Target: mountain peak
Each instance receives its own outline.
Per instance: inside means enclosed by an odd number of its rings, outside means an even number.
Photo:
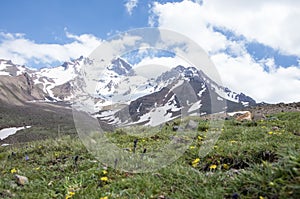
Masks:
[[[9,76],[17,76],[22,74],[26,72],[32,71],[32,69],[27,68],[23,65],[14,64],[11,60],[0,59],[0,75]]]
[[[161,74],[155,79],[148,80],[135,74],[133,66],[122,57],[115,57],[106,68],[102,76],[95,82],[97,85],[97,93],[103,104],[108,103],[104,100],[112,98],[108,96],[113,96],[113,90],[119,94],[119,99],[129,99],[133,100],[143,96],[158,92],[163,89],[181,85],[189,85],[199,97],[199,101],[205,94],[204,92],[210,92],[215,93],[215,96],[219,96],[219,100],[227,100],[245,105],[250,105],[255,104],[255,101],[251,98],[242,93],[240,94],[234,92],[229,89],[217,84],[200,70],[193,66],[187,66],[179,65]],[[71,92],[74,81],[79,74],[82,65],[94,61],[82,56],[77,59],[70,60],[57,67],[32,70],[23,66],[13,64],[10,60],[0,59],[0,75],[12,76],[13,77],[23,74],[26,72],[32,79],[34,86],[38,87],[44,92],[44,96],[48,96],[57,101],[62,100],[69,100],[73,97]],[[210,96],[206,95],[208,99]],[[102,105],[98,104],[100,108]]]
[[[180,65],[176,66],[175,68],[173,68],[179,72],[183,72],[186,68],[184,66]]]
[[[129,63],[122,58],[121,57],[117,57],[117,58],[111,61],[111,65],[108,66],[108,69],[113,71],[117,73],[119,75],[123,75],[127,74],[131,71],[132,67]]]

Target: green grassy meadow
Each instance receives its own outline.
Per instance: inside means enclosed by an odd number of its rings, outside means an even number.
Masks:
[[[226,120],[218,140],[211,151],[204,157],[198,158],[199,148],[204,144],[207,128],[207,123],[200,120],[191,144],[181,157],[167,166],[152,172],[144,173],[136,173],[122,172],[108,166],[106,162],[99,162],[85,147],[77,136],[64,135],[60,137],[0,147],[0,198],[66,198],[92,199],[123,198],[157,198],[161,199],[172,198],[217,198],[253,198],[257,199],[300,198],[300,112],[271,114],[266,120],[251,122],[238,122],[232,119]],[[172,129],[174,124],[170,124],[162,133],[137,140],[136,153],[141,153],[144,148],[151,150],[167,143],[170,135],[174,133]],[[128,149],[128,153],[132,153],[135,137],[121,132],[117,132],[107,135],[119,147]],[[15,178],[16,174],[28,177],[29,182],[23,185],[17,185]]]

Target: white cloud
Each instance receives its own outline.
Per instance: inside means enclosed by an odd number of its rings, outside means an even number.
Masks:
[[[184,60],[179,57],[157,57],[149,58],[151,57],[147,57],[142,60],[142,61],[137,64],[134,65],[134,67],[140,67],[150,65],[157,65],[161,66],[169,68],[167,69],[173,68],[179,65],[184,65],[186,66],[190,64],[188,62]]]
[[[102,41],[92,35],[88,34],[76,35],[66,32],[66,37],[73,40],[72,42],[64,44],[59,44],[37,43],[26,38],[25,35],[18,33],[14,34],[8,33],[0,33],[0,50],[1,58],[10,59],[19,64],[27,64],[30,62],[34,62],[37,64],[50,64],[57,61],[63,62],[68,60],[71,58],[77,58],[81,56],[88,56]]]
[[[275,66],[274,59],[268,59],[257,62],[248,54],[245,48],[245,41],[232,41],[228,39],[222,34],[214,31],[213,26],[225,28],[236,33],[236,34],[245,36],[248,41],[256,41],[280,50],[287,54],[295,54],[300,56],[300,27],[295,21],[300,18],[300,2],[290,0],[286,1],[274,0],[261,1],[257,0],[247,2],[230,0],[226,1],[216,0],[204,0],[202,4],[187,0],[181,2],[161,4],[157,2],[153,3],[152,10],[152,16],[149,17],[149,24],[156,24],[160,27],[176,31],[190,37],[208,52],[216,66],[223,81],[224,85],[235,91],[247,94],[259,101],[263,101],[272,103],[279,102],[289,102],[300,101],[300,70],[299,65],[286,68]],[[269,72],[265,72],[264,68],[268,68]],[[231,53],[224,53],[225,49]]]
[[[234,32],[239,35],[244,35],[249,40],[256,41],[280,50],[284,53],[289,54],[294,54],[300,56],[300,27],[298,21],[300,17],[300,1],[286,0],[288,1],[278,0],[269,0],[263,1],[257,0],[253,1],[219,0],[204,0],[202,4],[187,0],[182,2],[161,4],[157,2],[153,3],[152,11],[158,18],[159,25],[166,28],[176,27],[176,30],[194,38],[191,29],[202,30],[200,35],[210,37],[209,43],[215,41],[215,44],[204,44],[207,42],[202,40],[203,47],[209,50],[212,50],[205,47],[219,47],[224,43],[219,43],[222,39],[218,33],[210,32],[208,26],[212,25],[220,27],[224,27]],[[149,24],[153,25],[155,17],[152,16]]]
[[[128,15],[132,15],[132,12],[135,7],[137,7],[138,1],[139,0],[127,0],[126,4],[125,2],[125,6],[127,10],[127,12],[130,14]]]
[[[164,72],[165,72],[179,65],[183,65],[187,66],[189,64],[188,63],[179,57],[154,57],[152,58],[148,57],[146,58],[145,58],[140,62],[138,64],[134,65],[135,72],[139,75],[148,78],[156,78]]]
[[[164,4],[154,3],[152,12],[158,17],[158,23],[160,27],[168,29],[174,30],[191,38],[201,46],[207,51],[211,52],[215,52],[225,48],[227,45],[227,41],[225,36],[219,33],[213,31],[211,28],[207,27],[207,22],[203,19],[200,5],[191,1],[184,1],[180,3],[168,3]]]
[[[290,54],[295,54],[300,56],[300,33],[299,35],[300,28],[298,19],[300,18],[300,2],[296,0],[270,0],[262,1],[258,0],[250,1],[241,1],[229,0],[225,1],[221,0],[205,0],[200,10],[204,19],[209,23],[219,26],[225,27],[233,31],[238,34],[244,35],[249,40],[254,40],[280,50],[285,53]]]
[[[241,92],[245,93],[254,98],[258,101],[263,101],[271,103],[286,102],[295,102],[300,100],[300,93],[298,92],[300,88],[300,67],[291,67],[285,68],[281,67],[274,69],[271,65],[275,63],[271,60],[266,60],[265,63],[256,63],[248,54],[238,57],[231,57],[230,55],[223,53],[218,53],[211,57],[217,68],[222,79],[224,85],[237,92]],[[263,65],[265,64],[272,68],[270,73],[263,70]]]

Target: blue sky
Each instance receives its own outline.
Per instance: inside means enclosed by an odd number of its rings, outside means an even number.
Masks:
[[[288,67],[292,65],[296,65],[298,64],[299,56],[294,55],[292,54],[288,55],[281,52],[279,50],[255,41],[248,41],[245,37],[238,35],[237,35],[230,31],[225,29],[214,27],[215,32],[219,32],[224,35],[230,40],[235,41],[242,41],[246,42],[246,48],[248,53],[257,61],[264,59],[270,58],[274,58],[274,60],[276,64],[284,67]]]
[[[92,34],[97,37],[104,39],[120,31],[125,31],[134,28],[147,27],[150,13],[151,1],[139,1],[130,15],[124,5],[127,1],[95,0],[89,0],[85,1],[79,0],[53,0],[49,1],[29,0],[25,1],[19,0],[2,0],[2,10],[0,13],[0,31],[7,33],[20,33],[25,34],[26,38],[34,41],[38,43],[47,43],[64,44],[69,42],[73,39],[66,37],[66,31],[76,35],[87,34]],[[298,64],[299,57],[295,55],[287,55],[277,50],[258,42],[257,41],[247,42],[247,51],[252,55],[254,59],[259,60],[273,57],[276,64],[286,67]],[[246,40],[245,38],[230,31],[222,28],[214,27],[215,31],[225,35],[229,40]],[[160,0],[159,3],[164,3],[181,2],[181,0]]]
[[[135,13],[143,11],[142,7],[133,13],[140,16],[138,17],[134,17],[128,14],[122,1],[102,0],[88,0],[84,1],[80,0],[48,0],[43,1],[37,0],[28,0],[24,1],[20,0],[5,0],[1,2],[2,9],[0,13],[0,30],[8,32],[18,32],[26,34],[26,37],[37,42],[45,42],[66,43],[64,29],[66,28],[71,32],[78,35],[86,33],[93,34],[104,39],[108,33],[116,31],[124,31],[132,27],[142,27],[147,25],[148,16],[144,14]]]
[[[81,55],[88,56],[102,41],[119,32],[141,27],[158,26],[176,31],[189,37],[202,46],[209,55],[222,75],[224,85],[229,87],[239,92],[245,92],[260,101],[274,102],[287,101],[300,101],[300,96],[294,92],[300,87],[299,79],[300,73],[299,65],[300,55],[300,37],[298,33],[300,29],[298,21],[300,17],[300,1],[290,0],[285,1],[277,0],[255,1],[250,2],[229,0],[225,2],[221,0],[118,0],[25,0],[2,0],[0,16],[0,58],[9,59],[18,64],[25,64],[35,68],[55,66],[70,59],[76,58]],[[252,76],[255,83],[246,82],[242,85],[239,81]],[[278,95],[290,95],[290,97],[283,97]],[[278,78],[278,83],[272,83]],[[257,89],[260,84],[261,90]],[[276,92],[275,86],[279,88]]]
[[[26,34],[26,38],[39,42],[56,43],[65,43],[69,41],[65,36],[65,29],[74,34],[78,35],[86,33],[94,35],[101,38],[106,38],[108,34],[115,33],[118,31],[125,31],[129,29],[144,27],[148,26],[148,21],[149,7],[152,1],[148,0],[139,1],[135,9],[133,9],[131,14],[129,14],[125,6],[126,1],[122,0],[44,0],[43,1],[37,0],[2,0],[1,3],[0,22],[0,31],[16,33],[22,33]],[[175,1],[169,0],[164,1],[157,1],[162,3],[169,2],[180,2],[180,0]]]

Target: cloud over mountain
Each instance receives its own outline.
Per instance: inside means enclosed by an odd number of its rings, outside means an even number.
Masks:
[[[53,43],[38,43],[32,40],[28,39],[25,35],[18,33],[6,33],[0,32],[0,51],[1,57],[6,59],[10,59],[19,64],[23,64],[34,63],[42,65],[50,65],[54,62],[63,62],[71,58],[75,59],[83,55],[87,56],[101,43],[101,39],[98,38],[93,35],[89,34],[76,35],[65,31],[65,36],[70,41],[63,44]]]
[[[300,89],[300,82],[299,78],[300,70],[299,63],[284,67],[275,63],[274,57],[264,58],[259,60],[247,50],[247,45],[252,42],[256,42],[268,46],[282,54],[300,56],[300,37],[298,33],[300,28],[295,22],[300,16],[300,7],[294,5],[300,3],[295,1],[256,1],[246,2],[211,0],[213,1],[193,1],[185,0],[181,2],[171,3],[164,3],[154,2],[152,8],[152,14],[149,18],[149,24],[173,30],[183,34],[189,37],[199,44],[210,56],[219,71],[224,84],[238,91],[245,91],[259,101],[274,102],[290,102],[299,101],[300,97],[298,90]],[[218,28],[223,31],[217,31]],[[228,32],[232,32],[230,36]]]

